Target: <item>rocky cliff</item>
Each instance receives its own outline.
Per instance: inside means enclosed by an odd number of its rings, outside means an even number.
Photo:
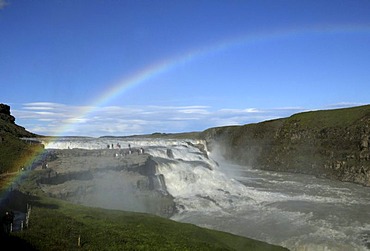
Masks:
[[[15,123],[15,117],[11,115],[10,108],[10,106],[5,104],[0,104],[0,135],[10,134],[17,137],[34,137],[37,135],[28,131],[23,127],[20,126]]]
[[[202,137],[206,139],[210,149],[218,148],[221,154],[226,158],[239,164],[246,165],[261,169],[312,174],[317,176],[362,184],[370,187],[370,105],[362,106],[343,109],[328,110],[307,112],[296,114],[291,117],[240,126],[231,126],[211,128],[201,133]]]

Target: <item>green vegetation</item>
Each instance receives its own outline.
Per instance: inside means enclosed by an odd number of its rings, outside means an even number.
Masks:
[[[29,163],[25,163],[26,160],[30,160],[36,154],[42,152],[42,146],[40,145],[29,144],[21,140],[20,138],[25,137],[35,137],[36,135],[27,131],[22,127],[14,123],[15,118],[10,115],[6,114],[0,113],[0,175],[6,173],[14,172],[18,171],[24,165]],[[6,105],[0,104],[0,109],[4,110],[4,106],[6,109]]]
[[[12,172],[18,172],[20,168],[26,166],[24,165],[30,164],[29,162],[35,159],[37,155],[43,151],[43,148],[41,144],[29,144],[10,134],[3,134],[2,139],[3,139],[0,145],[0,174]]]
[[[37,161],[41,158],[43,150],[43,146],[40,144],[31,144],[27,143],[15,136],[9,133],[2,132],[0,135],[1,140],[0,141],[0,188],[5,187],[9,187],[11,182],[14,178],[23,168],[26,168],[33,163],[31,162]]]
[[[194,132],[174,133],[164,133],[157,132],[150,134],[134,135],[126,136],[122,136],[124,138],[145,138],[164,139],[201,139],[200,134],[202,133],[198,132]],[[121,136],[104,136],[101,138],[120,138]]]
[[[325,110],[305,112],[296,114],[290,117],[288,120],[299,121],[303,127],[314,129],[314,128],[337,127],[345,127],[350,125],[357,121],[360,118],[370,115],[370,105],[366,105],[364,106],[360,106],[356,107],[339,109],[329,110]]]
[[[132,250],[286,250],[286,249],[226,233],[201,228],[191,224],[179,223],[168,219],[146,214],[136,213],[79,206],[69,203],[44,197],[37,197],[33,199],[29,228],[21,232],[12,233],[12,235],[29,244],[36,250],[43,250],[47,251],[54,250]],[[80,236],[80,247],[78,242]]]

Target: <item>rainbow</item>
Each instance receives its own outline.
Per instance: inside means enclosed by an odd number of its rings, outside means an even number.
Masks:
[[[129,76],[125,76],[115,83],[110,84],[106,91],[94,100],[87,106],[78,111],[78,115],[68,123],[60,126],[56,132],[56,135],[64,135],[63,133],[70,131],[71,127],[75,126],[79,120],[83,120],[100,107],[102,107],[131,89],[159,76],[174,70],[182,65],[188,64],[197,60],[214,55],[227,50],[237,49],[256,44],[309,36],[345,35],[354,34],[370,34],[370,24],[361,26],[357,25],[324,25],[312,27],[288,29],[242,35],[220,41],[210,45],[188,51],[182,54],[169,58],[160,60],[149,65],[141,69]],[[36,156],[31,156],[23,160],[24,167],[32,164]],[[12,182],[16,182],[19,177],[18,175]]]
[[[247,35],[243,35],[221,41],[211,45],[194,49],[177,56],[156,62],[140,70],[128,77],[124,77],[116,83],[111,85],[108,89],[91,104],[92,107],[97,107],[102,106],[108,103],[130,89],[144,83],[149,80],[171,71],[180,66],[208,56],[214,55],[224,51],[247,46],[259,43],[296,38],[301,36],[318,35],[357,34],[365,33],[370,34],[370,24],[367,26],[326,26],[314,27],[303,29],[291,29],[280,31],[264,32]]]
[[[309,36],[347,35],[352,34],[370,34],[370,25],[346,25],[336,26],[328,25],[323,25],[314,27],[296,28],[256,33],[238,36],[220,41],[210,45],[188,51],[182,54],[169,58],[160,60],[149,65],[141,69],[129,76],[125,76],[115,83],[108,85],[109,86],[104,93],[91,102],[91,104],[80,111],[75,121],[82,120],[97,109],[106,105],[110,102],[131,89],[140,85],[156,77],[174,70],[180,66],[185,65],[200,59],[214,55],[227,50],[238,49],[255,44],[271,42]],[[63,125],[57,130],[59,135],[63,135],[63,132],[67,132],[75,124],[73,122]]]
[[[6,184],[2,184],[2,187],[0,187],[0,213],[3,208],[3,204],[7,205],[8,199],[13,190],[15,190],[20,182],[22,182],[22,178],[27,175],[32,168],[39,163],[45,160],[45,156],[46,152],[40,147],[35,149],[31,152],[27,152],[21,155],[14,165],[20,168],[17,171],[17,173],[12,173],[6,174],[9,178],[1,178],[4,183],[6,180]]]

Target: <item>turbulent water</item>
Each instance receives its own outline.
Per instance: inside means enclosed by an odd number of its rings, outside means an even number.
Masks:
[[[143,149],[154,156],[160,164],[157,169],[158,174],[163,174],[168,192],[175,197],[179,213],[172,217],[176,221],[193,223],[200,226],[229,232],[283,246],[291,250],[344,250],[370,250],[370,188],[350,183],[339,182],[321,179],[306,175],[261,171],[244,166],[234,165],[220,158],[217,152],[209,152],[205,153],[195,146],[204,142],[185,140],[114,139],[110,138],[92,139],[77,139],[67,138],[45,144],[46,148],[76,148],[95,149],[111,147],[117,147],[117,143],[124,148]]]

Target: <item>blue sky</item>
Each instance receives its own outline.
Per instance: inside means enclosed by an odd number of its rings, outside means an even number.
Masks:
[[[18,124],[33,132],[44,135],[69,135],[90,136],[143,134],[157,132],[169,133],[199,131],[216,126],[249,124],[275,118],[286,117],[301,111],[355,106],[369,103],[370,79],[370,2],[366,0],[314,1],[278,0],[238,1],[234,0],[184,1],[52,0],[0,0],[0,103],[9,104]]]

